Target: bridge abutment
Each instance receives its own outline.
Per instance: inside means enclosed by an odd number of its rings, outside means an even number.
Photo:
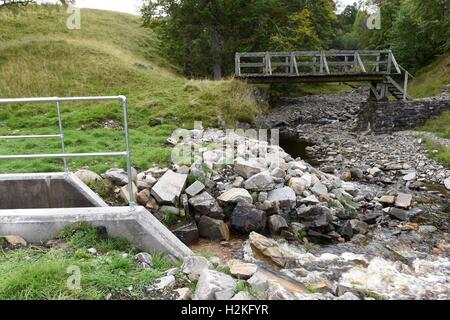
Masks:
[[[387,101],[383,102],[369,101],[362,104],[358,117],[358,123],[357,127],[359,131],[365,131],[370,130],[376,133],[387,133],[395,131],[408,130],[413,129],[423,124],[429,119],[439,115],[445,111],[450,110],[450,100],[417,100],[413,101]]]

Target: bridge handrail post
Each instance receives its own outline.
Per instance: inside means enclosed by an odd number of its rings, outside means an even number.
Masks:
[[[240,53],[236,53],[235,56],[235,72],[236,76],[240,77],[241,76],[241,72],[240,57]]]
[[[406,101],[408,96],[407,89],[408,91],[408,79],[409,73],[407,71],[405,72],[404,81],[403,100]]]

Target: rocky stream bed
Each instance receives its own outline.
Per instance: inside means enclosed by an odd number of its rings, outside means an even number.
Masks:
[[[179,133],[168,139],[179,161],[168,168],[152,168],[135,174],[133,178],[137,192],[137,201],[170,227],[173,232],[196,252],[210,251],[209,260],[199,256],[187,258],[182,268],[163,278],[157,287],[149,290],[178,292],[168,297],[187,299],[340,299],[450,299],[449,197],[450,171],[429,158],[422,139],[414,132],[397,132],[392,134],[376,135],[369,132],[355,132],[354,128],[360,104],[367,95],[363,88],[346,93],[300,98],[282,99],[269,115],[259,122],[267,128],[279,128],[283,133],[281,144],[286,150],[263,141],[216,129],[196,129]],[[112,169],[102,176],[113,183],[116,196],[127,199],[127,175],[122,169]],[[175,284],[176,273],[184,274],[190,279],[198,282],[194,293]],[[84,181],[102,178],[82,169],[77,174]]]

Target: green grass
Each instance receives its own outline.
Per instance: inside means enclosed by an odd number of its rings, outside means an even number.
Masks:
[[[169,162],[170,150],[163,144],[176,127],[192,128],[195,121],[202,121],[205,127],[218,126],[223,122],[232,127],[237,121],[252,121],[260,111],[251,93],[251,85],[232,80],[215,81],[201,80],[189,80],[176,73],[176,68],[167,63],[158,53],[158,42],[153,32],[143,27],[139,18],[131,15],[93,10],[81,10],[81,30],[68,30],[65,26],[67,15],[53,6],[29,6],[16,15],[8,11],[0,11],[0,98],[55,96],[126,95],[129,101],[129,116],[133,163],[142,170],[157,165],[164,165]],[[62,108],[67,148],[67,152],[124,151],[124,139],[121,125],[122,121],[120,102],[106,102],[102,103],[62,103]],[[54,105],[36,104],[32,105],[0,105],[0,135],[53,134],[58,132],[56,109]],[[7,141],[1,140],[0,145],[0,154],[52,153],[61,151],[58,140]],[[0,162],[0,172],[34,172],[61,171],[62,160],[28,160]],[[124,159],[97,158],[70,160],[71,170],[84,167],[100,173],[113,166],[124,167]],[[114,122],[113,128],[104,127],[109,120]]]
[[[0,253],[0,300],[9,300],[42,299],[46,300],[85,299],[90,300],[105,299],[108,294],[112,294],[113,298],[120,298],[124,296],[128,299],[144,299],[143,289],[149,286],[165,271],[173,266],[164,256],[157,254],[153,254],[154,269],[149,271],[136,267],[133,260],[134,255],[137,251],[125,240],[104,238],[93,228],[86,225],[80,225],[73,228],[67,228],[60,234],[59,238],[65,245],[49,249],[34,247]],[[69,289],[66,282],[71,275],[67,269],[72,266],[80,268],[81,282],[81,289]],[[93,255],[86,250],[92,247],[97,248],[99,255]],[[129,287],[133,288],[132,293],[127,292]]]
[[[427,121],[424,125],[419,128],[420,131],[424,131],[431,132],[435,134],[439,137],[446,139],[450,139],[450,111],[443,112],[439,117],[435,117]]]
[[[409,93],[415,98],[420,98],[432,96],[439,94],[442,90],[445,85],[450,84],[450,53],[449,53],[439,58],[428,66],[422,69],[415,75],[416,79],[411,82],[409,86]]]
[[[447,147],[433,141],[427,138],[426,143],[428,151],[428,155],[432,158],[441,163],[448,168],[450,168],[450,148]]]

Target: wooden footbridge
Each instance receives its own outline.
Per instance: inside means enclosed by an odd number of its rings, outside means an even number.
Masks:
[[[258,52],[236,53],[235,62],[235,78],[244,79],[253,83],[277,83],[300,82],[304,83],[319,82],[368,82],[370,89],[370,100],[387,101],[391,95],[399,100],[413,100],[408,93],[408,79],[413,76],[398,64],[393,54],[389,49],[384,51],[307,51],[285,52]],[[398,78],[403,83],[399,85]]]

